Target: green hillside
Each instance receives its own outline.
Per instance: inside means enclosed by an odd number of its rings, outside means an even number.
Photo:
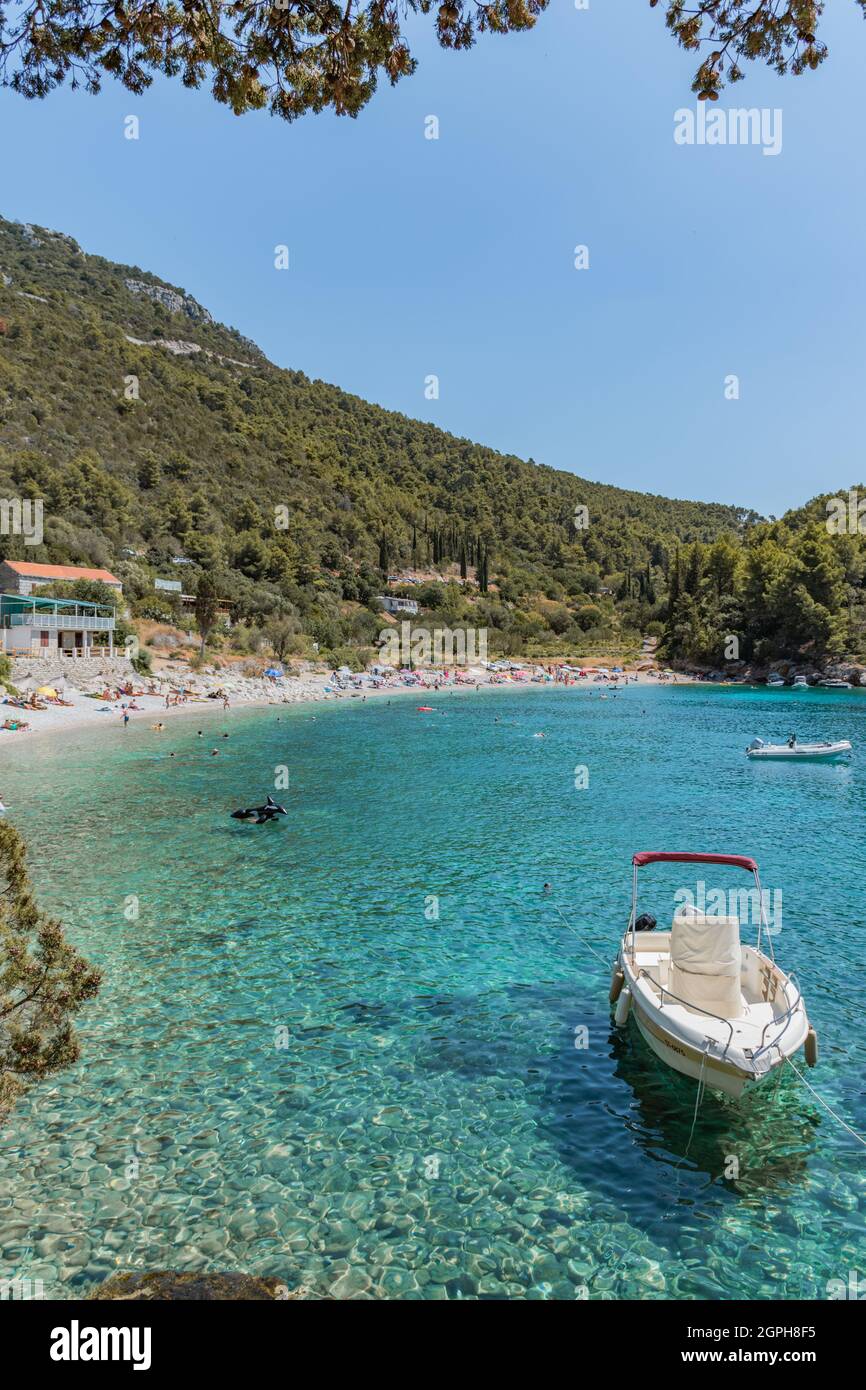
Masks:
[[[149,272],[88,255],[63,234],[0,220],[0,497],[44,498],[45,544],[25,547],[22,537],[1,537],[6,557],[111,567],[122,578],[135,615],[168,620],[177,615],[164,595],[154,593],[153,578],[182,576],[187,592],[208,569],[236,618],[231,637],[217,635],[214,643],[253,651],[278,621],[291,635],[285,649],[311,653],[313,639],[329,657],[370,647],[383,624],[375,599],[391,573],[423,579],[412,591],[435,620],[488,626],[493,650],[553,654],[634,645],[641,631],[667,631],[671,654],[716,659],[719,633],[708,630],[719,615],[702,590],[708,570],[720,601],[725,598],[722,552],[734,554],[733,573],[768,530],[754,512],[621,490],[506,455],[369,403],[297,371],[278,369],[248,339],[218,323],[184,291],[165,285]],[[741,603],[722,609],[754,644]],[[821,643],[846,641],[837,627],[823,635],[813,634]]]

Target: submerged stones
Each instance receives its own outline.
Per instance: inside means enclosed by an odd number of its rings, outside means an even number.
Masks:
[[[88,1298],[92,1300],[157,1301],[171,1300],[182,1301],[282,1301],[307,1297],[306,1290],[291,1289],[285,1282],[274,1276],[257,1276],[233,1272],[203,1274],[171,1271],[156,1271],[148,1273],[115,1273],[89,1293]]]

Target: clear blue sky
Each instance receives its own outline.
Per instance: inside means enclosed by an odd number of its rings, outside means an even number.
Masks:
[[[314,115],[288,126],[262,112],[236,119],[208,96],[162,80],[140,98],[109,82],[99,98],[63,90],[38,103],[0,92],[3,215],[68,231],[88,251],[145,268],[194,295],[219,318],[256,340],[274,361],[489,445],[603,481],[668,495],[733,502],[777,514],[815,494],[863,480],[864,280],[863,77],[866,27],[853,0],[834,0],[823,20],[832,55],[819,73],[781,80],[758,66],[717,104],[783,108],[783,150],[773,159],[754,147],[679,147],[673,141],[674,110],[690,104],[693,58],[677,49],[646,0],[593,0],[587,13],[555,0],[530,35],[486,36],[468,53],[441,52],[421,19],[410,25],[420,71],[394,89],[384,85],[357,121]],[[424,378],[434,372],[441,380],[439,401],[424,400]],[[277,243],[290,246],[290,271],[272,268]],[[573,247],[590,246],[590,270],[573,269]],[[724,400],[724,378],[739,375],[740,400]],[[128,113],[140,118],[140,141],[123,138]],[[439,117],[440,140],[424,140],[424,117]]]

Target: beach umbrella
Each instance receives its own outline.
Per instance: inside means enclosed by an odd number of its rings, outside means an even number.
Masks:
[[[48,696],[53,698],[57,698],[57,692],[55,688],[46,685],[38,687],[36,693],[44,696]]]
[[[266,670],[264,674],[269,677],[282,677],[283,671],[280,669],[272,667]]]

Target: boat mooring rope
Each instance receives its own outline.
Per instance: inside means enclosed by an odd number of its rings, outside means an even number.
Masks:
[[[590,943],[567,919],[555,901],[552,905],[559,914],[563,922],[588,948],[604,965],[606,969],[610,969],[610,961],[601,956]]]
[[[855,1130],[840,1116],[831,1107],[815,1089],[789,1057],[785,1059],[800,1079],[819,1102],[843,1128],[862,1144],[866,1148],[866,1139]]]
[[[702,1052],[701,1064],[695,1104],[690,1132],[686,1147],[682,1157],[675,1166],[675,1171],[688,1156],[695,1128],[699,1109],[705,1092],[704,1069],[710,1043],[708,1038]]]

